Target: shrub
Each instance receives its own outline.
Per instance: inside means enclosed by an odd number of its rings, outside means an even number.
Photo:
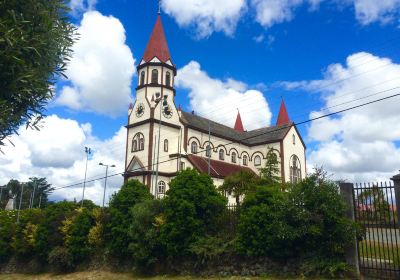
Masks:
[[[0,262],[2,262],[6,261],[11,257],[13,253],[13,249],[11,245],[12,243],[13,237],[15,233],[16,223],[16,211],[6,211],[0,210]]]
[[[88,235],[90,230],[95,223],[90,211],[85,208],[80,208],[76,210],[76,215],[70,219],[71,223],[66,223],[65,240],[65,246],[72,255],[74,263],[76,264],[83,261],[88,257],[91,250],[91,247],[88,241]]]
[[[44,217],[38,225],[35,238],[34,247],[36,255],[41,261],[45,262],[48,258],[48,253],[54,248],[58,246],[63,246],[64,242],[64,236],[60,229],[62,225],[62,222],[73,215],[74,215],[74,211],[78,206],[74,202],[70,202],[62,201],[53,204],[44,209]]]
[[[73,264],[73,257],[71,253],[67,248],[58,246],[51,250],[51,251],[48,256],[48,262],[51,266],[51,268],[55,270],[57,272],[67,272],[73,269],[74,265]]]
[[[166,222],[161,231],[161,235],[162,241],[167,251],[170,256],[182,256],[191,254],[189,247],[195,242],[207,235],[212,235],[218,232],[218,222],[227,202],[225,197],[218,193],[210,177],[205,174],[200,174],[194,170],[188,169],[181,172],[171,181],[169,190],[165,199],[165,214]]]
[[[106,240],[111,253],[119,257],[129,257],[129,244],[131,241],[128,235],[131,222],[131,217],[130,208],[140,202],[151,199],[153,198],[147,187],[143,184],[136,180],[129,180],[118,192],[113,195],[110,201],[109,212],[109,219],[106,225]]]
[[[152,265],[156,263],[162,259],[164,255],[164,251],[159,239],[160,229],[164,223],[163,210],[163,201],[159,200],[148,200],[137,204],[131,209],[132,221],[129,234],[131,241],[129,248],[132,253],[134,264],[142,272],[148,272]]]
[[[298,256],[301,249],[303,233],[306,230],[304,222],[306,218],[301,211],[298,212],[296,207],[289,202],[285,193],[281,192],[278,187],[259,187],[256,192],[249,194],[245,199],[241,211],[238,228],[236,244],[239,252],[251,256],[264,256],[279,259]]]

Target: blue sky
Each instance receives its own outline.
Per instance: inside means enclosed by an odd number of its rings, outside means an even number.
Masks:
[[[241,102],[248,99],[251,112],[241,111],[246,129],[275,123],[281,99],[284,98],[291,119],[296,122],[396,93],[396,88],[400,86],[400,0],[377,1],[361,0],[237,0],[224,1],[204,0],[163,0],[162,20],[172,58],[178,69],[176,104],[181,104],[183,108],[205,114],[219,107],[222,111],[211,114],[213,119],[234,124],[235,108],[245,107]],[[124,137],[129,101],[133,101],[137,79],[135,67],[140,61],[156,19],[158,1],[97,0],[72,0],[71,19],[81,33],[69,72],[69,80],[57,84],[55,100],[48,106],[48,121],[40,134],[21,129],[21,137],[13,136],[18,148],[10,147],[0,171],[5,182],[12,177],[23,180],[33,175],[46,177],[58,187],[81,181],[85,155],[82,150],[85,145],[92,146],[96,152],[89,174],[94,177],[103,171],[97,165],[98,160],[115,162],[120,172],[123,168]],[[306,144],[309,167],[322,165],[337,178],[351,180],[386,180],[400,168],[400,117],[397,111],[398,97],[391,100],[299,127]],[[60,192],[57,197],[75,197],[80,190]],[[98,185],[93,183],[91,195],[96,198]],[[230,103],[223,103],[231,94],[236,98]],[[117,187],[122,178],[117,178],[112,184]],[[321,110],[331,106],[335,109]]]

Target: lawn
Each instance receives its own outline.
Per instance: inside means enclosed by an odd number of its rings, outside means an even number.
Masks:
[[[287,279],[296,280],[293,278],[277,278],[245,277],[208,278],[186,277],[171,277],[167,276],[151,277],[146,278],[136,277],[129,273],[116,273],[101,271],[93,271],[89,272],[78,272],[69,274],[61,275],[47,274],[33,275],[11,274],[0,274],[0,280],[65,280],[171,280],[188,280],[211,279],[241,280],[256,280],[260,279],[267,280],[280,280]],[[301,277],[296,279],[302,279]]]
[[[398,266],[400,265],[400,261],[399,257],[400,251],[400,247],[395,245],[373,241],[365,240],[359,243],[359,248],[360,256],[365,258],[376,259],[380,259],[384,260],[389,261]]]

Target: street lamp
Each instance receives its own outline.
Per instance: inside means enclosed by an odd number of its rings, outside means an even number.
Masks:
[[[167,101],[168,95],[166,94],[162,96],[157,91],[156,96],[155,103],[160,105],[160,114],[159,118],[158,135],[158,142],[157,155],[156,174],[155,186],[154,186],[156,198],[158,198],[158,183],[159,165],[159,158],[160,146],[160,142],[161,136],[160,138],[161,126],[162,112],[162,108],[167,106],[168,105]],[[161,100],[163,100],[162,104],[163,105],[159,104]]]
[[[87,147],[85,147],[86,159],[85,175],[84,179],[83,190],[81,203],[81,207],[83,207],[83,203],[84,199],[85,189],[87,173],[87,167],[89,156],[91,153],[91,148]]]
[[[103,201],[102,206],[104,209],[105,199],[106,188],[108,173],[108,168],[111,167],[117,167],[114,165],[107,165],[100,162],[99,165],[104,166],[106,167],[106,171],[105,182],[104,186]]]

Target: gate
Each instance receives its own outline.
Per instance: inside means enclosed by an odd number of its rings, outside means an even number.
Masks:
[[[382,183],[378,184],[355,184],[353,188],[354,209],[356,222],[360,225],[361,229],[358,238],[358,253],[360,272],[365,275],[369,275],[381,279],[400,279],[400,231],[395,192],[395,187],[390,183]]]

